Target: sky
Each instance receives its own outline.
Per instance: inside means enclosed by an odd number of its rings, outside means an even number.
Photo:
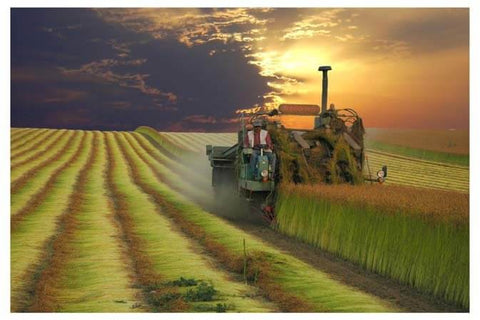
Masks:
[[[144,124],[165,131],[232,131],[238,128],[238,111],[277,107],[282,103],[320,104],[321,88],[321,73],[317,71],[320,65],[330,65],[328,103],[334,103],[337,108],[353,108],[360,114],[366,127],[468,129],[469,121],[469,9],[429,9],[387,8],[381,9],[292,8],[160,9],[151,8],[137,9],[24,9],[12,8],[11,13],[11,126],[107,130],[132,130]]]

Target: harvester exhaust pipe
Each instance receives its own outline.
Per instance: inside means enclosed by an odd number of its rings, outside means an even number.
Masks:
[[[323,78],[322,83],[322,94],[321,107],[321,111],[322,113],[326,112],[327,108],[328,87],[328,74],[327,76],[328,71],[332,70],[331,66],[320,66],[317,71],[322,71]]]

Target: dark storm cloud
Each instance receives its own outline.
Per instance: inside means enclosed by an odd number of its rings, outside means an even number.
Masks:
[[[234,116],[234,110],[261,103],[263,94],[269,90],[266,84],[267,80],[259,75],[258,67],[247,64],[239,43],[233,39],[213,39],[204,45],[189,47],[174,37],[156,39],[150,33],[130,30],[117,23],[107,23],[93,11],[81,9],[12,9],[12,126],[85,128],[90,129],[133,129],[141,125],[150,125],[162,129],[177,125],[183,119],[197,119],[188,116],[218,117],[218,121],[210,121],[216,128],[229,123],[220,119]],[[133,20],[129,23],[135,23],[144,27],[149,25],[143,20]],[[227,25],[222,25],[220,29],[227,30]],[[201,40],[205,36],[199,33]]]

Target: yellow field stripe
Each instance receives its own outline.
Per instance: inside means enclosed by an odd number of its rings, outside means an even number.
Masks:
[[[77,176],[87,161],[88,149],[84,146],[80,146],[82,152],[75,162],[65,170],[62,173],[58,180],[50,191],[47,198],[38,206],[32,209],[19,226],[11,234],[11,311],[17,311],[24,310],[30,302],[30,293],[38,274],[41,270],[46,259],[51,252],[50,246],[52,237],[56,231],[58,218],[67,208],[71,194],[74,190],[73,186]],[[93,132],[87,132],[86,144],[90,144],[93,137]]]

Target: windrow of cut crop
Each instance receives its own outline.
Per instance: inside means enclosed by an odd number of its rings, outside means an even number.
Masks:
[[[77,160],[82,151],[82,148],[76,148],[75,154],[74,152],[71,157],[64,162],[62,166],[59,167],[53,171],[48,180],[35,194],[28,197],[28,200],[23,207],[16,211],[12,208],[11,221],[11,232],[13,232],[19,223],[23,220],[26,215],[43,202],[56,182],[62,171],[69,167],[71,164]],[[80,142],[80,146],[85,145],[85,141],[87,136],[84,132],[82,139]],[[13,201],[15,205],[20,202],[18,198],[12,195]]]
[[[46,135],[48,135],[51,131],[48,129],[34,129],[27,131],[28,135],[22,135],[21,139],[16,141],[18,143],[13,142],[16,140],[11,139],[11,155],[10,159],[13,160],[18,157],[22,155],[25,150],[29,150],[33,149],[31,145],[35,143],[40,140],[44,140]]]
[[[192,148],[195,152],[201,152],[205,149],[205,145],[207,144],[204,140],[198,133],[194,132],[188,133],[179,132],[177,133],[168,133],[170,137],[171,136],[177,137],[179,138],[186,143],[187,146]]]
[[[63,133],[55,139],[55,143],[51,145],[49,150],[45,150],[41,152],[43,154],[35,154],[39,157],[29,156],[30,161],[26,162],[22,161],[22,165],[11,164],[11,186],[12,192],[15,192],[22,187],[25,181],[29,179],[41,169],[60,157],[62,153],[66,150],[75,138],[75,132],[72,130]]]
[[[197,145],[192,143],[192,139],[188,139],[182,135],[178,134],[179,133],[165,132],[160,132],[161,135],[165,137],[172,143],[175,145],[179,146],[182,150],[190,152],[197,153],[199,149]]]
[[[32,302],[28,310],[34,312],[54,312],[59,311],[61,304],[58,300],[58,296],[57,287],[59,283],[59,275],[66,263],[66,257],[75,249],[71,247],[70,239],[75,232],[78,221],[76,216],[80,213],[81,208],[84,204],[84,195],[87,176],[89,170],[91,169],[97,155],[98,147],[98,137],[93,136],[93,140],[92,147],[88,146],[88,152],[87,161],[79,172],[73,187],[73,191],[70,195],[67,207],[58,218],[57,223],[57,228],[55,234],[51,237],[49,246],[51,252],[45,262],[43,267],[36,280],[32,296]]]
[[[212,193],[209,191],[211,180],[182,162],[174,161],[163,155],[160,151],[153,148],[143,136],[135,133],[125,135],[125,137],[129,142],[131,148],[143,150],[141,152],[146,152],[157,161],[154,165],[159,172],[161,172],[166,182],[175,189],[180,192],[184,192],[195,199],[203,203],[211,203]],[[188,176],[188,180],[184,178]]]
[[[89,154],[88,160],[77,177],[74,188],[74,192],[70,195],[69,204],[58,221],[57,232],[51,242],[52,253],[38,277],[32,303],[29,310],[36,312],[76,312],[80,311],[97,312],[103,311],[118,312],[136,311],[131,306],[139,303],[135,299],[135,290],[129,287],[130,280],[123,263],[119,243],[114,239],[119,237],[113,224],[113,219],[109,218],[110,212],[105,213],[98,210],[98,205],[102,204],[108,209],[108,201],[100,196],[103,192],[103,179],[97,179],[102,176],[105,162],[105,153],[99,148],[103,146],[103,135],[96,131],[93,144],[88,146]]]
[[[87,146],[91,143],[94,135],[90,132],[85,132],[87,137],[83,145],[77,146],[70,152],[76,152],[77,148],[82,149],[81,153],[75,161],[70,164],[60,175],[44,200],[38,206],[30,208],[32,211],[28,213],[11,233],[11,249],[10,253],[11,273],[11,311],[20,311],[25,310],[31,301],[31,293],[39,274],[44,267],[49,256],[52,252],[51,243],[57,229],[57,225],[58,217],[67,209],[70,197],[74,190],[73,186],[77,176],[87,161],[88,150]],[[81,130],[76,135],[81,136]]]
[[[451,192],[401,187],[397,186],[371,186],[283,185],[280,191],[276,207],[277,227],[279,231],[359,264],[367,269],[392,278],[425,292],[469,309],[469,252],[468,195]]]
[[[209,144],[223,146],[230,146],[236,143],[237,141],[237,134],[235,133],[197,133],[202,139],[202,144]]]
[[[210,283],[217,291],[211,301],[191,301],[189,311],[215,310],[217,304],[226,305],[226,311],[249,312],[258,312],[271,311],[276,309],[271,303],[267,303],[258,298],[254,288],[245,285],[241,279],[237,279],[221,268],[217,268],[188,237],[181,234],[178,229],[163,213],[160,207],[153,201],[148,193],[144,193],[143,185],[138,184],[138,158],[125,156],[125,148],[126,142],[123,138],[129,134],[115,133],[116,143],[112,144],[119,169],[130,174],[131,178],[124,174],[124,186],[130,185],[128,195],[134,209],[130,210],[135,232],[143,239],[143,249],[152,260],[154,269],[163,277],[165,286],[181,278],[188,279]]]
[[[56,180],[51,177],[55,178],[56,174],[62,171],[58,168],[64,168],[61,170],[68,168],[68,165],[66,165],[74,154],[79,152],[79,148],[86,133],[81,131],[76,131],[74,134],[74,138],[69,144],[62,148],[62,152],[57,153],[55,158],[51,158],[51,162],[46,164],[42,167],[37,167],[37,169],[30,174],[20,178],[24,180],[22,186],[16,189],[12,189],[11,200],[11,216],[16,215],[20,213],[20,211],[27,207],[31,208],[39,204],[39,200],[43,201],[43,196],[37,197],[37,194],[46,188],[49,188],[51,183]],[[27,204],[32,203],[32,206]]]
[[[174,192],[164,184],[162,174],[156,170],[153,164],[155,160],[146,153],[140,153],[125,146],[123,151],[131,168],[137,172],[138,176],[137,182],[156,202],[161,208],[164,213],[173,219],[183,232],[194,239],[222,265],[241,276],[245,273],[250,283],[262,289],[267,298],[277,303],[285,311],[359,311],[393,311],[392,307],[386,302],[351,288],[331,279],[325,274],[302,262],[288,255],[282,253],[254,237],[236,228],[224,220],[201,209],[189,201],[178,193]],[[245,242],[248,254],[244,255],[243,242]],[[138,155],[142,161],[135,160]],[[152,180],[153,175],[157,180]]]
[[[142,134],[147,137],[157,147],[170,158],[175,158],[182,155],[185,151],[183,148],[177,145],[164,135],[161,134],[153,128],[145,126],[141,126],[134,131]]]
[[[29,135],[33,132],[37,130],[29,128],[28,128],[11,128],[10,137],[11,141],[11,145],[13,145],[18,143],[22,143],[23,139]]]
[[[420,159],[437,162],[448,163],[465,166],[469,166],[469,154],[462,154],[452,153],[422,149],[415,148],[399,145],[391,144],[379,141],[376,141],[371,139],[367,139],[366,144],[367,148],[380,151],[397,154]]]
[[[440,189],[453,190],[464,192],[468,192],[469,188],[469,172],[468,167],[464,167],[431,162],[396,156],[394,155],[369,151],[367,154],[367,163],[373,173],[380,169],[384,165],[388,166],[387,184],[397,184],[419,186],[419,187]],[[368,173],[368,168],[366,165],[364,173]]]
[[[139,204],[143,203],[139,198],[137,191],[131,184],[127,175],[128,169],[123,165],[113,133],[105,133],[105,141],[107,149],[107,158],[108,168],[106,177],[108,189],[113,202],[116,218],[119,222],[121,229],[133,267],[135,274],[135,286],[143,291],[143,301],[148,304],[148,308],[153,311],[176,312],[183,311],[189,308],[188,304],[184,300],[178,293],[177,289],[162,285],[165,282],[163,277],[155,270],[153,258],[148,255],[145,249],[145,240],[135,231],[135,222],[130,211],[139,210],[141,213]]]
[[[47,129],[34,129],[30,128],[26,129],[22,128],[17,130],[16,129],[15,133],[12,133],[10,138],[11,142],[11,148],[12,150],[17,147],[23,144],[26,140],[30,140],[36,135],[40,133],[44,133],[44,132],[49,130]]]
[[[170,133],[173,134],[182,134],[188,141],[192,136],[191,144],[201,153],[205,153],[205,149],[206,145],[223,146],[231,146],[236,143],[236,141],[232,142],[225,143],[222,134],[214,133]]]
[[[74,133],[64,130],[52,130],[52,133],[46,136],[45,139],[42,139],[33,145],[21,155],[11,161],[11,166],[12,174],[18,168],[20,168],[26,164],[28,164],[35,160],[42,158],[44,155],[48,155],[51,151],[51,149],[62,143],[65,139],[66,136],[63,134],[69,133],[70,135]]]

